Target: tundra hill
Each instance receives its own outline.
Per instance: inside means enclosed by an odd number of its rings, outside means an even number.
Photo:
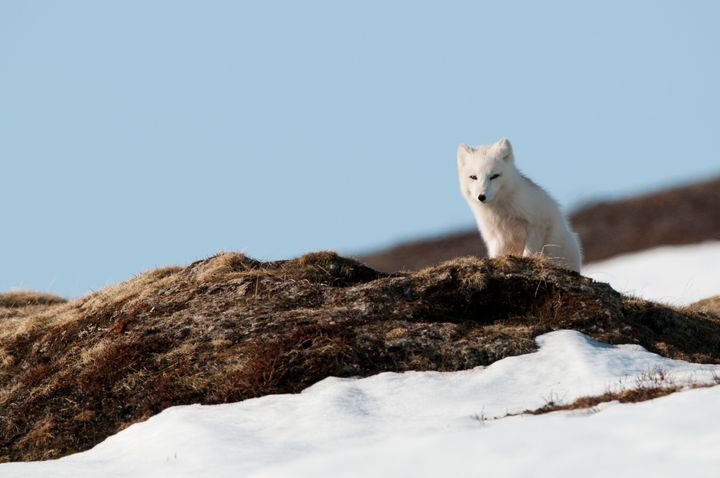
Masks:
[[[260,262],[236,253],[225,253],[182,267],[161,268],[70,302],[50,296],[30,293],[0,294],[0,461],[48,459],[87,449],[105,438],[168,407],[181,404],[230,402],[268,394],[297,392],[328,376],[365,376],[384,371],[431,370],[450,371],[465,369],[535,350],[534,336],[558,329],[575,329],[607,343],[635,343],[666,356],[699,362],[720,362],[720,318],[706,309],[674,309],[619,294],[610,287],[538,259],[509,257],[498,259],[461,258],[414,273],[385,274],[327,251],[285,261]]]
[[[586,264],[625,253],[633,252],[664,245],[680,245],[720,239],[720,178],[614,201],[601,202],[580,208],[570,215],[570,221],[581,240]],[[388,249],[361,256],[360,260],[378,270],[389,272],[400,270],[415,270],[458,257],[467,256],[486,257],[486,251],[476,228],[448,235],[402,243]]]
[[[699,301],[691,305],[691,308],[694,310],[716,315],[720,317],[720,295],[716,295]]]

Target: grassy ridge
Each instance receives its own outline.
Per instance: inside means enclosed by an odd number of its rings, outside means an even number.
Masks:
[[[575,329],[608,343],[636,343],[669,357],[704,362],[720,362],[720,321],[712,310],[691,308],[680,310],[620,295],[610,287],[538,259],[508,257],[490,260],[461,258],[414,273],[383,274],[352,260],[323,251],[287,261],[260,262],[236,253],[223,253],[184,267],[171,267],[154,270],[70,302],[35,293],[0,294],[0,461],[53,458],[89,448],[110,435],[173,405],[195,403],[222,403],[273,393],[296,392],[327,376],[364,376],[384,371],[465,369],[533,350],[535,336],[556,329]]]

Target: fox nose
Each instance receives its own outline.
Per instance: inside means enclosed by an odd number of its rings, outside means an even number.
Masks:
[[[481,202],[485,202],[486,198],[487,197],[483,194],[481,194],[478,196],[478,200]]]

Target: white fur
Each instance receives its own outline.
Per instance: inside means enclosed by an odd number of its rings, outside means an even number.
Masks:
[[[493,145],[474,147],[459,145],[457,152],[458,173],[461,191],[474,215],[490,257],[506,255],[527,256],[541,254],[558,260],[559,265],[579,272],[582,260],[579,241],[555,202],[546,191],[521,174],[515,166],[512,147],[508,139],[502,139]],[[480,194],[485,196],[484,203],[479,200]],[[494,174],[500,177],[490,179]]]

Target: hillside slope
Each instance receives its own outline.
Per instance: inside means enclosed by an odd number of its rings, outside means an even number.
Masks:
[[[720,239],[720,178],[618,200],[597,203],[580,208],[570,215],[571,223],[581,239],[586,263],[594,262],[618,255],[664,245],[680,245]],[[378,270],[389,272],[400,270],[415,270],[458,257],[470,255],[485,257],[486,251],[477,230],[473,228],[448,235],[402,243],[390,248],[360,256],[360,260]]]
[[[296,392],[328,376],[365,376],[385,371],[466,369],[535,350],[534,337],[553,330],[574,329],[606,343],[634,343],[669,357],[700,362],[720,362],[720,319],[706,309],[678,310],[623,296],[604,284],[534,259],[506,258],[494,260],[460,259],[415,273],[384,274],[332,253],[317,253],[286,261],[260,262],[235,253],[224,253],[189,265],[155,270],[68,303],[50,298],[0,299],[0,461],[46,459],[86,449],[129,425],[177,404],[230,402],[273,393]]]

